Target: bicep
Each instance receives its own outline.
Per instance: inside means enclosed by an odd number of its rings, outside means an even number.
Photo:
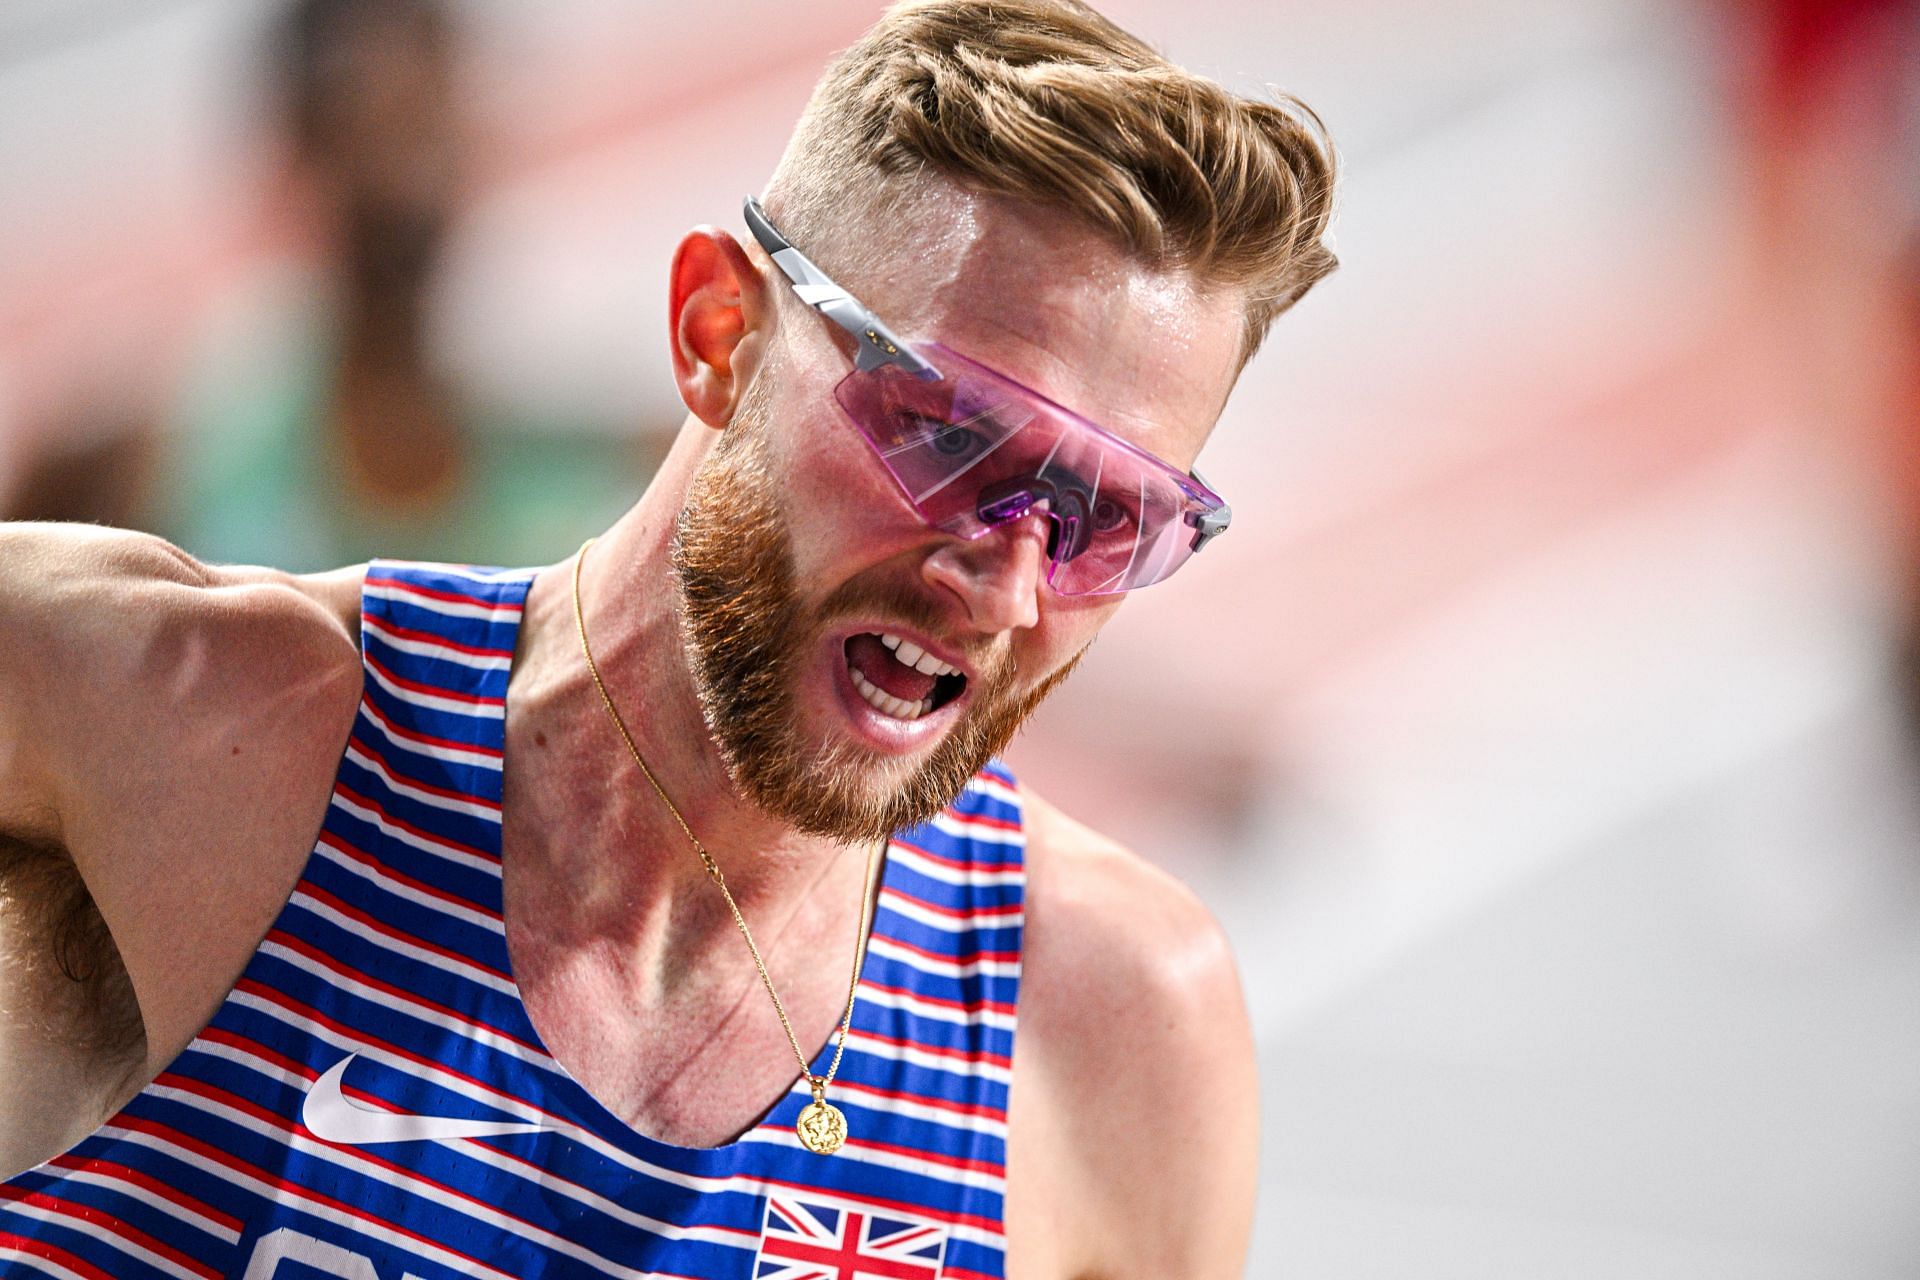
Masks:
[[[1258,1086],[1252,1034],[1231,950],[1210,912],[1175,879],[1056,815],[1038,809],[1030,840],[1050,848],[1030,861],[1028,937],[1016,1054],[1015,1119],[1038,1126],[1045,1139],[1021,1148],[1030,1154],[1022,1185],[1042,1192],[1056,1212],[1073,1274],[1110,1280],[1178,1275],[1203,1280],[1240,1276],[1252,1218],[1258,1159]]]
[[[1229,952],[1209,920],[1209,934],[1187,940],[1155,971],[1136,980],[1104,1097],[1082,1117],[1083,1139],[1077,1146],[1093,1161],[1089,1174],[1105,1174],[1108,1221],[1115,1224],[1115,1249],[1103,1273],[1111,1278],[1179,1276],[1202,1280],[1240,1276],[1252,1218],[1258,1163],[1258,1084],[1252,1036]]]
[[[23,737],[53,827],[120,951],[156,1044],[197,1029],[210,1009],[208,992],[226,989],[291,887],[320,824],[337,758],[359,699],[359,659],[346,625],[307,584],[263,568],[205,569],[156,538],[105,547],[72,549],[59,588],[17,593],[16,610],[41,614],[29,675],[42,686]]]
[[[0,524],[0,669],[0,825],[57,833],[112,923],[119,880],[131,883],[135,901],[163,853],[188,853],[202,843],[190,830],[171,831],[163,820],[175,801],[247,773],[247,758],[261,739],[292,750],[306,730],[330,736],[359,669],[352,640],[314,595],[286,575],[255,568],[210,569],[156,536],[82,525]]]

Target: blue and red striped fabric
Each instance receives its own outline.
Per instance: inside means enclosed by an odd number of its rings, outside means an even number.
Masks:
[[[580,1087],[543,1048],[514,982],[502,928],[499,830],[505,685],[530,573],[375,561],[363,589],[364,696],[320,837],[292,896],[210,1024],[152,1084],[78,1147],[0,1185],[0,1274],[85,1278],[444,1280],[604,1276],[758,1280],[791,1273],[791,1256],[761,1251],[768,1224],[799,1215],[868,1226],[852,1252],[910,1239],[916,1264],[950,1280],[1002,1276],[1005,1125],[1023,925],[1023,844],[1018,797],[1009,775],[990,766],[942,816],[895,837],[888,851],[855,1018],[834,1094],[854,1135],[830,1158],[805,1151],[792,1128],[809,1095],[800,1082],[740,1139],[712,1150],[672,1146],[635,1132]],[[351,1056],[344,1093],[364,1109],[540,1124],[543,1132],[346,1146],[316,1138],[300,1121],[302,1102],[318,1078]]]

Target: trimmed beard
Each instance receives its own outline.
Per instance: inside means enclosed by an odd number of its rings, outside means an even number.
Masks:
[[[926,759],[898,778],[899,765],[851,741],[807,741],[798,723],[794,690],[814,640],[837,621],[855,616],[888,618],[935,636],[947,626],[938,609],[922,596],[854,578],[809,611],[796,593],[789,528],[765,440],[770,370],[752,381],[737,412],[697,474],[676,524],[672,555],[684,643],[701,712],[734,785],[751,802],[801,832],[851,842],[879,839],[928,820],[952,803],[976,774],[1007,745],[1023,722],[1078,663],[1085,649],[1024,694],[1015,689],[1016,668],[1009,650],[969,679],[971,702]]]

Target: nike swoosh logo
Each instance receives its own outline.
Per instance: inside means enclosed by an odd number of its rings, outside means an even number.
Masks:
[[[413,1141],[439,1141],[548,1131],[549,1126],[535,1123],[498,1122],[376,1110],[345,1097],[342,1086],[345,1073],[358,1055],[350,1054],[330,1067],[309,1090],[301,1108],[301,1121],[314,1136],[331,1143],[356,1146]]]

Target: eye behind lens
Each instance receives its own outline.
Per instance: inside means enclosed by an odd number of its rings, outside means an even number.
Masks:
[[[978,446],[979,436],[971,429],[963,426],[949,425],[935,434],[932,439],[933,446],[937,452],[949,457],[961,457],[971,452]]]
[[[1100,498],[1095,502],[1091,514],[1091,522],[1095,531],[1101,533],[1112,532],[1128,524],[1130,520],[1129,513],[1121,504],[1109,498]]]

